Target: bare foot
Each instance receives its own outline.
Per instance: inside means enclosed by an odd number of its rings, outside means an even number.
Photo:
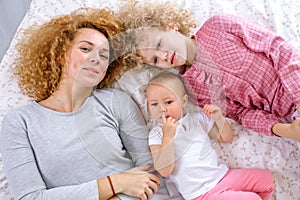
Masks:
[[[299,142],[300,142],[300,119],[299,117],[297,118],[291,123],[290,132],[291,134],[291,138]]]
[[[272,128],[273,133],[278,136],[286,138],[288,138],[298,141],[296,142],[300,142],[300,117],[298,117],[291,123],[276,123]]]

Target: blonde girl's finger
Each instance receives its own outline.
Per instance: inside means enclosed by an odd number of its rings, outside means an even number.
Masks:
[[[165,112],[163,112],[162,115],[163,122],[166,122],[166,119]]]
[[[203,108],[203,112],[205,112],[207,108],[207,105],[204,105]]]
[[[204,110],[204,113],[209,114],[210,114],[209,106],[208,108],[207,106]]]
[[[210,104],[206,104],[203,109],[205,113],[209,113],[210,111],[211,105]]]

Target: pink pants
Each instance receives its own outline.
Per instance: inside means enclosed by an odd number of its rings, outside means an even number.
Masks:
[[[195,200],[239,200],[237,199],[257,200],[261,199],[266,200],[270,200],[274,189],[274,185],[272,173],[266,170],[260,169],[256,169],[250,168],[252,169],[230,169],[226,174],[214,188],[206,193],[194,199]]]

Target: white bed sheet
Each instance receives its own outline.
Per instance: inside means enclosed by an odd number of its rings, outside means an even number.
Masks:
[[[244,128],[239,124],[231,120],[234,130],[234,140],[232,144],[218,144],[214,146],[219,155],[220,159],[230,167],[256,167],[269,169],[273,173],[276,183],[275,193],[273,199],[284,200],[300,200],[300,143],[287,139],[265,136]],[[215,13],[229,13],[238,15],[246,18],[276,32],[284,38],[292,43],[300,53],[300,1],[296,0],[242,0],[238,1],[224,0],[177,0],[178,4],[184,7],[191,8],[198,18],[199,26],[207,19]],[[58,0],[33,0],[29,9],[18,29],[26,27],[34,23],[40,24],[50,19],[54,16],[71,12],[75,9],[83,6],[88,7],[100,8],[106,6],[116,9],[116,0],[76,0],[72,1]],[[10,47],[2,59],[0,66],[0,124],[7,110],[27,103],[29,101],[19,90],[16,82],[11,75],[11,69],[15,53],[14,47],[17,41],[21,39],[20,35],[20,31],[18,31],[11,43]],[[145,101],[144,97],[141,93],[147,80],[154,74],[158,73],[158,70],[154,68],[138,68],[126,73],[118,83],[116,87],[124,90],[133,97],[140,106],[147,119],[147,113],[145,107]],[[3,172],[2,166],[1,155],[0,156],[0,199],[3,200],[13,199],[9,191],[9,186]]]

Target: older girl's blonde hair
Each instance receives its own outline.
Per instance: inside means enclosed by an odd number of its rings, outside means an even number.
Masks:
[[[115,37],[124,31],[123,23],[109,8],[101,9],[96,9],[87,8],[83,9],[79,9],[69,14],[57,17],[44,24],[39,26],[33,25],[27,29],[22,31],[22,39],[17,45],[18,56],[15,61],[14,75],[18,78],[18,84],[24,94],[37,101],[43,100],[49,97],[52,93],[56,91],[59,85],[62,69],[66,62],[67,51],[68,51],[75,36],[79,29],[84,28],[90,28],[98,30],[102,33],[109,39]],[[106,76],[103,80],[97,87],[100,88],[108,86],[119,76],[124,65],[121,57],[117,58],[111,53],[112,62],[108,69]],[[111,48],[116,55],[120,56],[122,54],[117,51],[123,51],[125,43],[122,39],[110,40]]]
[[[154,1],[150,2],[135,0],[119,0],[119,10],[118,15],[124,22],[125,27],[127,30],[132,29],[136,29],[144,27],[149,27],[172,28],[176,25],[179,32],[186,36],[190,36],[192,29],[197,27],[196,19],[193,16],[190,10],[178,6],[175,1],[166,1],[162,4],[161,1]]]
[[[125,29],[127,30],[129,37],[128,36],[127,48],[128,48],[127,52],[132,52],[126,55],[132,59],[130,65],[133,67],[137,65],[143,64],[142,58],[137,49],[141,41],[139,29],[146,28],[155,27],[163,29],[173,29],[176,25],[176,27],[180,33],[188,37],[191,35],[192,29],[196,28],[197,26],[196,20],[193,16],[190,10],[183,8],[178,6],[175,1],[166,1],[163,3],[160,1],[153,1],[151,2],[135,0],[119,0],[118,2],[119,8],[118,15],[124,22]]]

